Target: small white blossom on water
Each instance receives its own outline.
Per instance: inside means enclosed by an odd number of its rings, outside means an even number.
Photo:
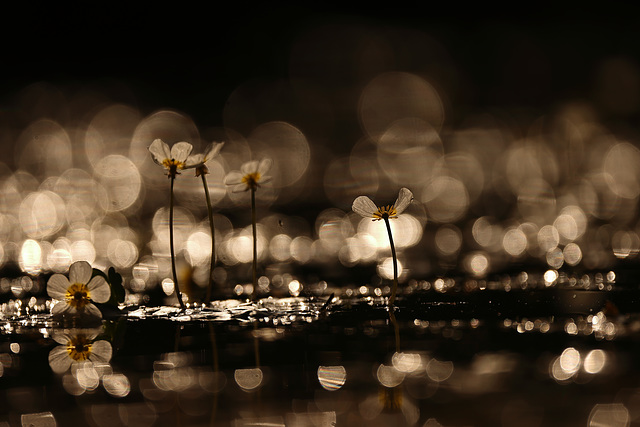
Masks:
[[[92,267],[87,261],[77,261],[70,266],[69,271],[69,278],[61,274],[55,274],[50,277],[47,283],[47,292],[50,297],[59,301],[52,307],[52,315],[67,314],[73,315],[80,314],[87,314],[91,316],[101,318],[101,312],[92,302],[102,303],[106,302],[110,299],[111,293],[110,286],[102,276],[98,275],[92,278]]]

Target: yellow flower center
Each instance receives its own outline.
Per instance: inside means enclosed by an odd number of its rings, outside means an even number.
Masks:
[[[259,185],[258,183],[261,177],[260,173],[258,172],[252,172],[254,173],[250,173],[243,176],[241,182],[247,186],[247,187],[255,190]]]
[[[380,220],[386,218],[397,218],[397,213],[395,208],[393,204],[391,205],[379,207],[377,211],[373,213],[373,220],[375,221]]]
[[[168,175],[171,177],[175,177],[176,174],[178,174],[177,170],[183,169],[187,165],[183,162],[177,161],[174,159],[164,159],[162,163],[162,164],[168,171]]]
[[[70,358],[76,362],[81,362],[87,360],[91,354],[92,350],[92,345],[90,340],[80,334],[79,336],[75,337],[68,341],[66,348],[68,354]]]
[[[65,295],[65,299],[67,304],[81,311],[86,305],[90,303],[90,293],[86,285],[81,283],[73,283],[67,290]]]

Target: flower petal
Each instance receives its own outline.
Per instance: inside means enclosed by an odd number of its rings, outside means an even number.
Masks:
[[[52,337],[56,342],[60,344],[65,345],[71,340],[70,333],[70,331],[66,330],[54,330],[52,336]]]
[[[163,160],[170,158],[171,154],[168,145],[160,139],[155,139],[152,143],[148,148],[152,156],[152,158],[156,163],[162,165]]]
[[[84,306],[84,315],[98,319],[102,319],[102,314],[100,310],[93,304],[89,303]]]
[[[100,327],[97,327],[93,328],[75,328],[70,330],[68,334],[74,334],[74,332],[76,336],[82,335],[87,339],[93,341],[101,332],[102,334],[102,328]]]
[[[76,283],[87,284],[91,278],[92,272],[92,267],[88,262],[84,261],[77,261],[70,266],[69,271],[69,281],[71,284]]]
[[[187,142],[178,142],[172,146],[171,151],[171,159],[180,162],[185,162],[187,159],[193,148],[191,144]]]
[[[94,276],[88,284],[87,287],[90,293],[91,299],[92,301],[100,303],[106,302],[110,299],[111,295],[111,290],[109,285],[106,281],[103,276]]]
[[[51,312],[52,316],[56,316],[67,312],[70,311],[71,307],[64,301],[59,301],[52,307]]]
[[[204,152],[204,157],[206,162],[207,161],[216,156],[220,152],[224,145],[224,142],[216,143],[218,142],[212,142],[212,143],[208,145]]]
[[[257,172],[260,164],[257,160],[253,160],[245,163],[241,166],[241,171],[243,175],[244,175]]]
[[[48,356],[49,365],[54,372],[60,374],[66,372],[69,368],[71,364],[72,360],[69,356],[66,346],[62,345],[58,346],[51,350]]]
[[[239,183],[241,184],[234,185],[231,190],[233,194],[234,193],[237,193],[247,191],[249,190],[249,186],[243,183]]]
[[[202,154],[194,154],[196,155],[192,155],[188,156],[184,169],[194,168],[203,164],[205,160],[204,155]]]
[[[261,161],[260,162],[257,171],[261,176],[266,174],[271,168],[273,163],[271,159],[266,158]]]
[[[107,363],[111,360],[112,354],[112,346],[108,341],[104,340],[100,340],[92,343],[91,354],[89,358],[92,362],[97,363]]]
[[[371,218],[378,208],[375,204],[369,197],[365,196],[358,196],[354,201],[352,206],[352,210],[356,213],[366,218]]]
[[[243,174],[237,171],[231,171],[225,176],[224,183],[226,185],[237,185],[242,183]]]
[[[395,202],[394,205],[397,215],[401,214],[409,205],[413,200],[413,194],[409,189],[405,188],[401,188],[398,197]]]
[[[260,184],[264,184],[269,183],[272,179],[272,177],[270,176],[261,176],[260,180],[259,181]]]
[[[47,292],[50,297],[59,300],[65,300],[66,290],[70,287],[70,283],[66,276],[58,273],[51,276],[47,283]]]

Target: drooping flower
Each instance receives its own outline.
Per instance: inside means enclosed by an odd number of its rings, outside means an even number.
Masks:
[[[50,368],[57,373],[63,373],[67,371],[72,364],[78,364],[89,361],[95,363],[107,363],[111,360],[112,354],[112,346],[107,340],[95,340],[101,331],[100,327],[92,329],[71,329],[56,331],[53,334],[53,338],[59,345],[51,350],[48,357]]]
[[[196,177],[204,174],[208,174],[208,169],[206,165],[206,162],[217,155],[223,147],[224,142],[219,143],[213,142],[209,144],[203,153],[194,154],[187,157],[184,168],[185,169],[195,168]]]
[[[52,315],[68,314],[73,315],[87,315],[101,319],[101,312],[92,302],[102,303],[106,302],[110,299],[111,293],[110,287],[106,280],[102,276],[98,275],[92,278],[92,268],[88,262],[84,261],[77,261],[70,266],[69,271],[69,278],[63,275],[58,273],[51,276],[47,283],[47,292],[50,297],[59,301],[52,307]]]
[[[231,171],[225,178],[224,183],[227,185],[232,186],[232,192],[239,192],[251,190],[255,190],[261,186],[261,185],[271,181],[272,177],[266,175],[272,166],[272,161],[269,159],[264,159],[260,161],[254,160],[243,164],[240,171]]]
[[[370,218],[375,221],[386,218],[396,219],[409,205],[413,199],[413,194],[408,188],[401,188],[395,203],[391,205],[378,207],[368,196],[360,196],[355,199],[352,206],[353,211],[366,218]]]
[[[179,142],[173,145],[170,150],[168,145],[160,139],[155,139],[148,148],[152,156],[153,161],[157,164],[165,168],[168,176],[175,178],[175,175],[179,174],[179,170],[185,169],[187,165],[187,160],[193,148],[191,144],[187,142]]]

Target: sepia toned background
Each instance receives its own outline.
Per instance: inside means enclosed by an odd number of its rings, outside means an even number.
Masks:
[[[640,420],[637,263],[640,246],[638,204],[640,193],[640,49],[635,8],[616,2],[589,9],[579,2],[514,4],[407,2],[378,6],[367,4],[171,4],[10,4],[0,8],[0,425],[174,426],[201,425],[265,426],[406,425],[425,427],[483,425],[508,427],[634,425]],[[214,207],[217,256],[212,304],[204,304],[211,252],[211,237],[202,182],[188,169],[175,179],[175,238],[179,281],[187,309],[177,308],[169,245],[169,179],[153,161],[147,147],[158,137],[170,145],[185,140],[199,153],[213,140],[226,143],[209,165],[208,185]],[[112,267],[123,276],[127,300],[117,308],[99,303],[102,317],[91,329],[79,319],[55,319],[45,285],[54,272],[67,276],[72,263],[84,260],[103,272]],[[352,213],[352,200],[364,194],[380,206],[393,203],[402,187],[411,189],[415,201],[391,224],[400,266],[398,306],[388,307],[393,262],[384,224]],[[253,290],[250,194],[230,192],[223,179],[246,161],[273,159],[272,182],[257,189],[258,290]]]
[[[251,159],[273,158],[273,184],[258,190],[259,254],[265,290],[289,294],[289,282],[379,282],[392,276],[385,227],[354,215],[350,209],[353,198],[365,194],[379,204],[392,204],[400,187],[411,189],[416,201],[394,224],[403,282],[454,274],[483,278],[532,266],[540,270],[596,271],[634,260],[640,247],[637,204],[640,193],[640,156],[637,126],[640,104],[640,78],[637,37],[632,11],[617,3],[606,10],[590,10],[569,4],[557,9],[536,6],[518,15],[503,7],[476,6],[464,11],[445,5],[422,6],[411,2],[390,9],[350,6],[233,5],[217,8],[105,5],[92,9],[47,6],[7,10],[0,87],[0,186],[0,262],[15,275],[64,272],[74,260],[87,260],[100,269],[115,266],[123,275],[133,303],[168,277],[168,181],[146,150],[156,137],[170,144],[188,140],[199,152],[211,141],[225,141],[221,154],[210,162],[209,187],[215,207],[219,264],[215,278],[220,293],[243,292],[236,286],[248,280],[251,255],[249,194],[228,192],[223,183],[224,175]],[[191,299],[200,299],[208,274],[210,239],[201,181],[185,171],[176,181],[176,235],[180,272]]]

